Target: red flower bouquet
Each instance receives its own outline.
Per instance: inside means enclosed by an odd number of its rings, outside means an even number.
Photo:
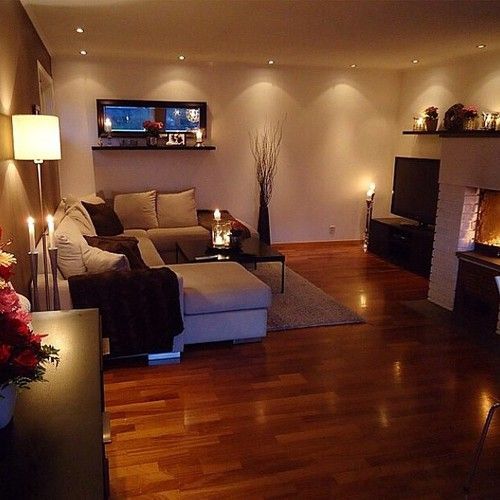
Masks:
[[[46,363],[53,363],[57,365],[59,361],[58,350],[49,345],[42,345],[41,341],[43,336],[33,332],[31,325],[31,315],[22,309],[19,298],[12,286],[10,280],[16,261],[14,256],[3,249],[11,242],[0,243],[0,390],[12,384],[25,389],[31,381],[44,381],[45,367]]]
[[[143,122],[143,126],[146,132],[146,134],[154,137],[158,137],[163,127],[163,123],[161,122],[147,120]]]

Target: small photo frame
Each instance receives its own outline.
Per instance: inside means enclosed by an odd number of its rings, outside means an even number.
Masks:
[[[169,146],[185,146],[186,144],[186,134],[184,133],[170,133],[166,134],[166,145]]]

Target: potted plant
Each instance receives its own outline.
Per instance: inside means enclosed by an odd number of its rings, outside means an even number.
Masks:
[[[429,132],[433,132],[437,130],[438,120],[438,108],[434,106],[429,106],[431,107],[426,108],[424,114],[425,112],[425,122],[426,130]]]
[[[0,429],[6,426],[12,418],[17,394],[17,388],[27,388],[31,382],[43,381],[47,363],[52,363],[57,365],[59,361],[58,350],[50,345],[41,345],[43,336],[33,332],[31,325],[31,315],[22,308],[19,297],[12,286],[10,281],[16,262],[15,256],[3,249],[11,242],[0,244]]]
[[[468,131],[476,129],[476,119],[478,116],[478,110],[473,106],[466,106],[462,109],[463,121],[463,126],[464,130],[468,130]]]
[[[163,123],[158,121],[153,121],[147,120],[143,122],[143,127],[146,132],[146,144],[149,146],[157,146],[160,132],[163,128]]]

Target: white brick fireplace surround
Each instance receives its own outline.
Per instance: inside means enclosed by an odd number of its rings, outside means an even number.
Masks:
[[[479,189],[500,190],[500,136],[488,138],[465,138],[461,137],[441,139],[441,159],[439,181],[439,195],[428,299],[433,302],[449,310],[453,309],[458,266],[458,261],[455,252],[472,250],[477,214]]]

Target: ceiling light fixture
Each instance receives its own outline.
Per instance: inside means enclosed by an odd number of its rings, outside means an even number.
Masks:
[[[419,60],[417,59],[413,59],[411,62],[414,64],[418,64],[419,62]]]
[[[352,64],[351,63],[350,68],[355,68],[358,66],[356,64]]]
[[[268,60],[268,65],[273,65],[274,64],[274,60]]]
[[[87,51],[85,50],[80,50],[80,55],[85,56],[87,55]]]
[[[80,33],[84,33],[84,28],[82,27],[77,27],[75,30],[76,32],[82,34]]]
[[[184,55],[180,55],[179,54],[178,59],[182,61],[185,60],[185,56]]]
[[[486,45],[485,44],[479,44],[476,46],[478,49],[482,49],[486,48]]]

